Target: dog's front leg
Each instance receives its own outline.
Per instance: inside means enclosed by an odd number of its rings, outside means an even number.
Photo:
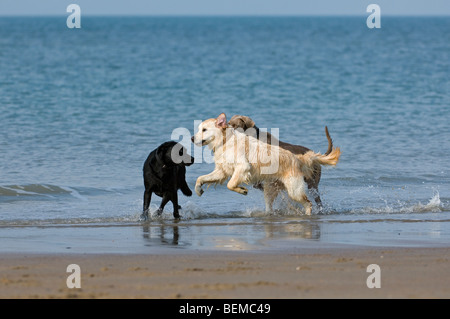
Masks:
[[[225,177],[225,176],[222,170],[217,170],[218,169],[215,170],[209,174],[198,177],[195,187],[195,191],[198,196],[201,196],[204,192],[202,188],[201,189],[202,185],[208,183],[208,184],[213,183],[220,183]]]
[[[150,188],[148,186],[145,190],[144,195],[143,212],[140,217],[141,220],[146,220],[148,219],[148,215],[150,203],[151,202],[152,192]]]
[[[209,174],[201,176],[197,179],[195,187],[195,191],[199,197],[200,196],[204,193],[204,192],[202,188],[201,188],[203,184],[218,183],[220,183],[225,177],[224,172],[223,174],[222,170],[217,170],[218,169],[215,170]]]
[[[236,192],[243,195],[247,195],[248,191],[246,187],[239,186],[239,184],[245,181],[246,181],[246,177],[248,174],[248,170],[244,167],[236,167],[231,178],[228,183],[227,186],[228,189]]]
[[[159,208],[158,207],[157,214],[160,215],[161,215],[163,211],[165,206],[171,198],[171,197],[168,193],[164,194]]]

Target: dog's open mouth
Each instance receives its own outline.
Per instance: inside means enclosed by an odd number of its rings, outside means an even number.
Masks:
[[[200,146],[205,146],[206,140],[201,140],[201,142],[193,142],[195,145]]]
[[[194,137],[193,136],[191,140],[195,145],[200,146],[204,146],[208,144],[209,143],[206,139],[205,141],[204,139],[199,142],[195,141]]]

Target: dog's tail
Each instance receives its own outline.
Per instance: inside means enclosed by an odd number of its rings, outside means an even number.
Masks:
[[[302,155],[297,155],[297,158],[306,166],[312,168],[317,165],[323,165],[334,166],[338,163],[341,152],[339,147],[335,148],[331,148],[333,149],[327,154],[323,155],[319,153],[315,153],[314,151],[310,151]]]
[[[328,155],[332,152],[333,148],[333,142],[328,130],[327,126],[325,126],[325,131],[328,142],[328,148],[324,155]]]

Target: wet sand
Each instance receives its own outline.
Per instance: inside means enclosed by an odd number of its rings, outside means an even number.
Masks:
[[[0,298],[184,298],[224,298],[228,299],[253,298],[450,298],[450,248],[348,248],[344,247],[272,252],[228,252],[194,251],[177,253],[159,254],[14,254],[6,253],[0,254]],[[68,289],[66,281],[70,273],[66,272],[68,264],[79,264],[81,271],[81,288]],[[368,289],[366,280],[372,274],[366,271],[369,264],[380,265],[381,288]]]

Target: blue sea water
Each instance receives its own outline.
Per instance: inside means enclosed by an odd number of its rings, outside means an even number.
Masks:
[[[276,240],[286,240],[293,245],[307,245],[312,241],[358,245],[449,245],[450,238],[450,17],[385,17],[381,29],[368,29],[364,17],[82,17],[82,29],[67,29],[65,17],[0,17],[0,227],[0,251],[78,251],[136,251],[137,247],[150,251],[160,246],[247,249],[275,245]],[[342,156],[336,168],[324,169],[319,187],[325,209],[309,217],[288,208],[285,197],[278,198],[276,214],[265,214],[262,192],[252,188],[246,197],[229,191],[223,186],[209,188],[201,198],[180,196],[182,220],[173,223],[170,204],[162,217],[152,216],[150,223],[139,222],[143,191],[142,166],[149,152],[168,139],[182,140],[174,129],[183,128],[194,134],[196,121],[216,117],[224,111],[228,117],[237,114],[250,116],[260,128],[279,129],[281,140],[324,152],[328,146],[323,127],[328,126],[335,145],[341,148]],[[213,164],[202,162],[187,168],[187,180],[192,190],[197,177],[213,170]],[[203,154],[201,150],[187,143],[192,155]],[[152,211],[158,207],[160,199],[153,195]],[[129,240],[126,248],[116,244],[125,238]]]

